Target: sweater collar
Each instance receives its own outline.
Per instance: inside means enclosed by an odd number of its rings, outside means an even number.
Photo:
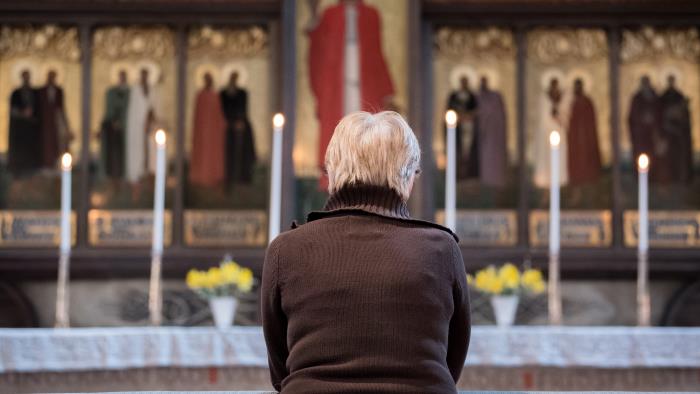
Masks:
[[[359,184],[344,187],[329,197],[322,212],[312,212],[309,216],[309,221],[334,213],[344,211],[363,211],[372,214],[399,219],[410,219],[410,215],[406,203],[396,191],[387,187]]]
[[[350,213],[362,213],[397,219],[421,225],[437,228],[447,232],[459,243],[459,238],[450,229],[435,223],[411,218],[406,204],[397,192],[387,187],[360,184],[356,185],[346,186],[329,197],[323,211],[315,211],[308,214],[307,222],[332,216]],[[297,223],[293,223],[292,228],[297,228]]]

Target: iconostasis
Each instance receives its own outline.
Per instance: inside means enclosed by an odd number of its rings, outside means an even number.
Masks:
[[[166,132],[166,187],[164,244],[172,244],[175,203],[180,193],[183,243],[195,247],[258,247],[266,244],[272,107],[279,106],[278,78],[268,24],[228,27],[201,25],[178,29],[164,25],[129,25],[109,24],[91,26],[87,35],[79,35],[80,28],[53,25],[0,27],[0,97],[7,97],[7,105],[0,106],[0,212],[3,228],[0,245],[7,247],[26,246],[56,246],[59,238],[60,158],[65,151],[73,154],[73,195],[74,209],[87,189],[87,244],[92,247],[148,247],[151,241],[156,147],[155,134],[160,128]],[[89,113],[87,162],[82,162],[83,132],[82,118]],[[82,97],[86,61],[89,66],[89,97]],[[83,185],[81,173],[87,172],[87,188]],[[88,44],[89,54],[80,53]],[[81,43],[81,37],[88,37],[88,43]]]
[[[533,26],[516,30],[506,25],[477,27],[435,25],[428,43],[431,75],[409,82],[409,4],[404,2],[369,1],[354,3],[323,1],[298,2],[296,9],[296,83],[294,124],[285,128],[285,138],[293,138],[294,217],[302,220],[307,212],[322,208],[327,196],[323,165],[324,153],[337,122],[346,112],[394,110],[409,118],[409,86],[429,77],[431,93],[419,99],[431,104],[419,117],[430,119],[428,131],[413,124],[416,133],[432,138],[432,154],[424,155],[436,169],[420,191],[432,204],[417,215],[443,222],[445,150],[445,110],[457,111],[457,232],[465,246],[513,247],[517,245],[546,246],[550,184],[549,133],[555,129],[561,136],[560,176],[563,247],[606,248],[621,242],[630,247],[636,244],[636,158],[641,152],[650,155],[651,245],[682,247],[700,246],[700,101],[700,37],[695,27],[616,29]],[[281,108],[279,34],[274,23],[182,26],[114,24],[83,27],[56,25],[3,25],[0,29],[0,94],[9,104],[0,106],[0,208],[3,221],[2,246],[54,246],[58,240],[59,156],[65,151],[73,154],[75,171],[88,175],[74,177],[74,201],[84,201],[87,246],[147,246],[152,225],[155,131],[162,128],[167,133],[166,245],[179,230],[181,245],[195,247],[263,247],[266,243],[273,113]],[[89,118],[86,134],[81,120]]]

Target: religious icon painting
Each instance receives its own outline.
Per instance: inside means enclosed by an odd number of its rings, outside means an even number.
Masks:
[[[293,155],[295,174],[298,179],[299,218],[310,210],[321,208],[326,196],[327,182],[323,167],[325,151],[337,123],[345,114],[362,110],[372,112],[392,110],[402,113],[407,109],[407,40],[408,2],[372,0],[360,1],[332,0],[310,0],[298,3],[297,11],[297,71],[298,79],[297,98],[296,135]],[[345,77],[339,79],[339,73],[343,73]]]
[[[552,131],[558,131],[561,138],[560,146],[559,183],[562,188],[562,208],[567,209],[608,209],[611,205],[611,176],[612,150],[610,126],[609,61],[607,38],[604,30],[594,29],[537,29],[528,33],[527,38],[527,142],[527,159],[532,172],[532,182],[535,192],[531,198],[531,206],[537,208],[548,208],[548,190],[550,186],[549,136]]]
[[[0,154],[6,158],[6,166],[1,168],[0,209],[58,209],[60,192],[57,180],[60,170],[60,158],[66,151],[77,157],[81,147],[81,81],[80,48],[77,28],[52,25],[0,26],[0,97],[8,101],[0,107]]]
[[[171,209],[174,174],[168,170],[176,152],[176,107],[175,33],[165,26],[103,26],[95,29],[91,37],[92,55],[90,141],[90,154],[92,162],[91,181],[88,238],[93,246],[144,246],[149,244],[152,221],[154,178],[156,170],[156,130],[163,129],[166,134],[166,210]]]
[[[605,32],[600,29],[544,28],[530,31],[527,35],[526,84],[526,157],[531,173],[530,213],[528,222],[531,245],[544,246],[548,243],[549,198],[551,185],[550,132],[559,132],[559,155],[557,187],[561,189],[561,245],[572,247],[608,247],[612,241],[611,207],[612,203],[612,140],[610,122],[610,95],[608,42]]]
[[[457,113],[456,146],[457,206],[460,210],[457,215],[457,231],[463,244],[484,245],[512,245],[517,241],[516,212],[517,183],[515,177],[517,160],[516,107],[516,51],[513,33],[509,30],[496,27],[476,29],[442,27],[436,31],[434,38],[433,67],[434,92],[433,125],[433,151],[438,171],[435,178],[436,197],[437,219],[441,219],[444,200],[446,156],[445,112],[452,109]]]
[[[273,87],[276,71],[271,58],[270,35],[265,27],[255,26],[233,28],[202,26],[190,29],[188,36],[188,49],[186,109],[186,135],[185,146],[187,154],[184,230],[186,244],[193,246],[259,246],[265,244],[268,200],[265,196],[268,190],[273,108],[277,108],[279,96]]]
[[[700,163],[697,158],[700,147],[700,36],[697,28],[658,29],[646,27],[641,29],[623,31],[620,56],[621,62],[620,76],[621,148],[624,184],[634,188],[636,169],[636,161],[640,154],[645,153],[650,157],[650,208],[655,209],[700,209],[700,179],[697,175]],[[630,194],[625,196],[624,206],[630,209],[636,206],[635,196]]]
[[[649,157],[649,242],[651,246],[664,247],[697,247],[698,231],[691,230],[700,227],[700,135],[700,34],[696,27],[665,29],[648,27],[633,30],[623,30],[620,57],[621,64],[619,85],[620,89],[621,131],[621,182],[624,190],[637,190],[637,158],[644,153]],[[637,193],[625,193],[622,201],[625,245],[636,248],[638,228]]]

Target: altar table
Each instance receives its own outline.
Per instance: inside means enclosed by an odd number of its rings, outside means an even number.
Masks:
[[[270,390],[266,350],[261,327],[235,327],[221,331],[209,327],[177,328],[127,327],[121,328],[34,329],[0,329],[0,393],[29,392],[157,390]],[[700,390],[700,328],[572,327],[546,327],[518,326],[507,329],[485,326],[473,327],[468,357],[459,384],[460,389],[533,390]]]

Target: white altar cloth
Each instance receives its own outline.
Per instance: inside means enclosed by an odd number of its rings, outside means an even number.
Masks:
[[[176,328],[127,327],[122,328],[22,329],[0,329],[0,373],[19,372],[49,372],[103,370],[115,370],[156,367],[178,367],[182,368],[247,366],[267,368],[266,348],[260,327],[235,327],[222,331],[209,327]],[[570,327],[546,327],[518,326],[508,329],[480,326],[473,328],[469,352],[465,366],[519,367],[526,366],[609,368],[700,368],[700,328]]]

